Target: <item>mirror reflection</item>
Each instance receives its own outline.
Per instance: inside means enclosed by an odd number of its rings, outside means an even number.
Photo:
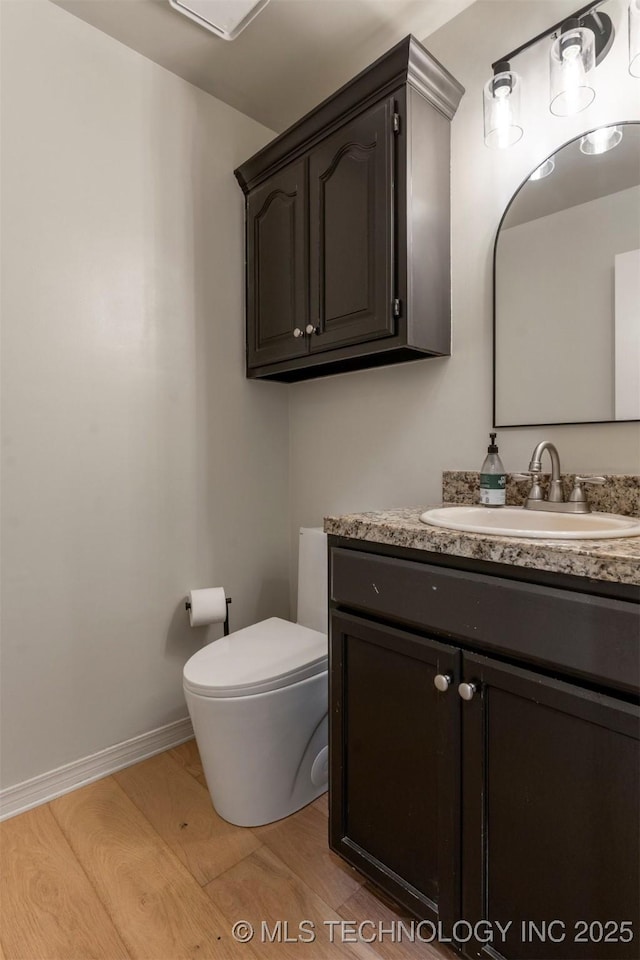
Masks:
[[[640,420],[640,123],[624,123],[591,132],[567,144],[537,168],[516,193],[504,215],[496,241],[494,270],[494,421],[496,426]]]

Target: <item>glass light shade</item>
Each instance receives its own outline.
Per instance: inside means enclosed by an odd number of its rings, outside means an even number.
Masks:
[[[596,95],[589,75],[595,67],[595,38],[592,30],[582,27],[575,27],[564,32],[555,40],[551,48],[550,61],[550,72],[551,90],[550,109],[553,114],[559,116],[567,116],[575,114],[588,107]]]
[[[619,144],[623,136],[622,130],[617,126],[604,127],[582,137],[580,141],[580,150],[583,154],[590,155],[596,155],[608,152]]]
[[[640,0],[631,0],[629,8],[629,73],[635,77],[640,77]]]
[[[543,162],[540,166],[533,171],[529,178],[530,181],[535,181],[543,179],[551,174],[555,168],[555,161],[552,157]]]
[[[520,77],[511,70],[495,74],[485,85],[483,95],[484,119],[484,135],[486,147],[495,148],[507,148],[519,141],[523,135],[523,129],[520,125]]]

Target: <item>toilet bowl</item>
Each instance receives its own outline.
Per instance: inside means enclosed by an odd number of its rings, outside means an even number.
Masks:
[[[328,778],[327,717],[327,558],[326,535],[317,528],[301,528],[298,570],[298,617],[296,623],[273,617],[233,633],[204,647],[187,661],[183,675],[184,692],[213,805],[223,819],[241,826],[256,826],[282,819],[309,803],[326,790]]]

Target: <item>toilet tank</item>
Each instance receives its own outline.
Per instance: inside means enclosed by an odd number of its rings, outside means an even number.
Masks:
[[[321,528],[300,528],[298,564],[298,588],[297,623],[327,635],[328,629],[328,578],[327,537]]]

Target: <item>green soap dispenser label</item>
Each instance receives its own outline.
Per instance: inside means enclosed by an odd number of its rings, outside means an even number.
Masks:
[[[480,500],[481,504],[492,505],[504,505],[506,501],[506,474],[480,474]]]

